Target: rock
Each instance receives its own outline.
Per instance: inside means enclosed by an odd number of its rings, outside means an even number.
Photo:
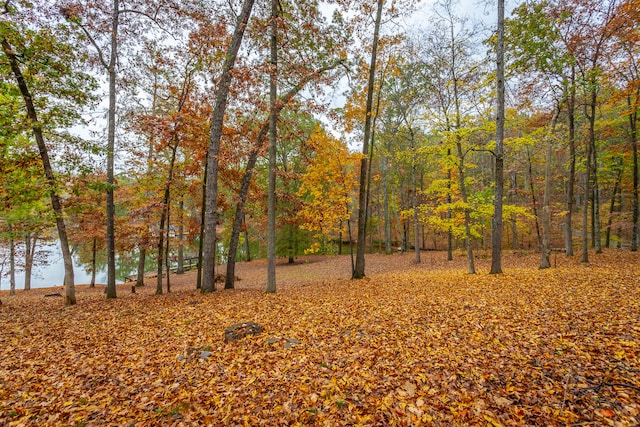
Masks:
[[[256,323],[252,322],[244,322],[242,323],[235,324],[225,329],[224,337],[225,341],[232,341],[241,339],[248,335],[257,335],[263,332],[263,328]]]

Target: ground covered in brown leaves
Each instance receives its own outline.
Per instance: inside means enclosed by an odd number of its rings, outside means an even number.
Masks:
[[[349,257],[303,258],[296,265],[278,265],[279,292],[273,296],[264,293],[265,264],[261,261],[238,265],[238,289],[203,295],[196,291],[193,273],[172,277],[172,293],[154,297],[153,280],[132,295],[130,285],[120,285],[117,300],[105,301],[101,289],[77,288],[78,306],[64,307],[60,298],[42,296],[52,289],[21,292],[13,297],[0,293],[0,425],[67,426],[228,425],[394,425],[411,426],[638,425],[640,421],[640,255],[613,250],[592,257],[588,266],[558,254],[555,268],[539,271],[537,254],[505,254],[503,275],[488,275],[488,259],[478,258],[478,275],[468,276],[461,253],[449,264],[442,253],[424,253],[421,265],[412,264],[413,255],[368,256],[367,279],[351,282]],[[224,342],[224,329],[234,324],[251,321],[261,325],[264,332],[235,341]]]

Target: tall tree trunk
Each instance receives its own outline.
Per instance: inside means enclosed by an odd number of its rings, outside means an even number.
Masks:
[[[110,58],[107,68],[109,79],[108,135],[107,136],[107,183],[106,206],[106,229],[107,263],[107,278],[106,297],[109,299],[116,298],[115,253],[115,200],[114,195],[115,189],[114,168],[115,146],[115,121],[116,99],[116,74],[118,42],[119,8],[119,0],[113,0],[113,6],[111,28],[111,43]]]
[[[96,277],[97,245],[97,239],[95,236],[93,239],[92,248],[91,273],[91,277],[90,288],[94,288],[95,286]],[[144,273],[144,267],[143,269],[143,275]],[[138,274],[140,274],[139,271],[138,269]],[[139,280],[139,278],[136,279]]]
[[[569,168],[568,187],[566,199],[565,230],[565,252],[566,256],[574,256],[573,243],[572,217],[574,205],[575,174],[576,164],[575,133],[575,66],[572,66],[571,78],[569,90],[568,109],[569,133]]]
[[[593,213],[592,228],[595,251],[597,253],[602,253],[601,242],[600,222],[599,189],[596,141],[595,130],[595,126],[597,103],[597,84],[596,77],[592,77],[591,85],[592,89],[590,95],[589,113],[587,117],[589,121],[589,142],[592,160],[591,171],[593,179],[593,201],[592,205]]]
[[[352,277],[355,279],[363,278],[365,274],[366,223],[367,222],[366,213],[367,202],[366,197],[367,184],[369,176],[367,167],[369,151],[369,142],[371,134],[373,95],[377,57],[378,42],[382,16],[383,6],[383,0],[378,0],[371,56],[367,89],[367,97],[365,111],[365,120],[362,156],[360,167],[358,214],[358,224],[356,254],[356,262]]]
[[[459,183],[462,200],[465,205],[464,211],[465,223],[465,246],[467,254],[468,268],[468,274],[475,274],[474,256],[473,255],[471,229],[470,209],[466,207],[468,199],[466,190],[465,179],[464,159],[465,155],[462,150],[462,146],[460,141],[456,142],[458,153],[458,162]]]
[[[268,188],[268,207],[267,230],[267,249],[268,265],[266,293],[276,293],[276,161],[277,127],[277,114],[276,110],[277,96],[278,52],[278,34],[277,30],[278,22],[278,0],[271,0],[271,19],[270,50],[270,109],[269,132],[269,152],[268,161],[269,165]]]
[[[13,228],[11,224],[12,223],[8,223],[9,239],[9,251],[10,273],[10,295],[15,295],[16,289],[15,264],[15,241],[13,233]]]
[[[555,133],[555,127],[560,107],[558,106],[552,118],[550,126],[550,131],[546,138],[545,178],[545,184],[543,196],[542,234],[541,258],[539,268],[544,269],[551,267],[550,261],[551,247],[551,208],[550,204],[551,200],[551,180],[552,158],[552,140]]]
[[[505,112],[504,75],[504,0],[498,0],[498,35],[497,58],[497,100],[498,104],[497,109],[496,127],[495,170],[495,190],[494,213],[492,220],[492,236],[491,240],[492,248],[492,257],[490,274],[495,274],[502,273],[501,262],[502,228],[504,175],[504,158],[503,147]]]
[[[64,280],[65,290],[65,305],[76,305],[74,275],[72,257],[67,235],[62,205],[57,191],[57,185],[44,139],[41,125],[38,119],[32,96],[19,66],[19,62],[14,51],[6,39],[2,39],[2,47],[5,54],[9,60],[12,71],[17,82],[27,110],[27,114],[36,140],[43,166],[46,179],[48,183],[51,202],[55,217],[57,230],[62,252],[65,272]]]
[[[539,223],[539,215],[537,206],[537,202],[535,189],[531,156],[530,149],[528,146],[527,149],[528,165],[529,183],[532,201],[532,208],[534,216],[537,240],[537,247],[542,247],[542,237],[540,228]]]
[[[600,192],[598,174],[597,151],[594,139],[593,155],[594,159],[593,169],[594,185],[594,220],[595,242],[595,251],[597,254],[602,253],[602,235],[601,231],[600,208]]]
[[[170,253],[170,204],[167,213],[166,241],[164,257],[165,262],[166,280],[167,293],[171,293],[170,277],[171,275],[169,253]]]
[[[517,220],[515,215],[512,215],[511,221],[512,237],[511,246],[512,250],[518,250],[517,229]],[[512,174],[512,186],[511,190],[512,198],[512,202],[514,205],[517,204],[517,196],[518,192],[517,185],[517,172],[515,169]]]
[[[146,260],[146,251],[148,242],[145,238],[144,241],[138,244],[139,255],[136,280],[135,286],[138,287],[144,286],[144,279]],[[147,161],[146,174],[148,178],[153,172],[153,166],[152,164],[154,156],[154,149],[153,138],[149,138],[149,141],[147,153]],[[158,76],[154,72],[153,76],[154,80],[151,110],[151,114],[156,114],[158,98]],[[146,214],[145,216],[148,221],[150,215]]]
[[[382,172],[383,188],[383,199],[384,221],[385,221],[384,226],[385,252],[388,255],[392,253],[391,234],[390,202],[389,197],[388,166],[388,158],[385,154],[382,158],[383,164]]]
[[[236,205],[228,251],[228,256],[225,283],[225,289],[234,289],[235,265],[240,234],[244,220],[244,208],[248,195],[249,188],[258,156],[268,135],[270,123],[268,119],[261,128],[256,139],[256,143],[249,155],[245,169]],[[338,66],[343,61],[339,61],[319,69],[304,78],[284,95],[279,100],[276,104],[276,112],[278,116],[283,108],[310,82],[324,73]]]
[[[217,210],[218,184],[218,160],[224,118],[231,81],[233,76],[232,72],[235,62],[253,6],[255,0],[244,0],[241,14],[238,18],[231,42],[227,51],[216,95],[210,133],[209,146],[207,157],[206,200],[205,218],[204,225],[203,259],[202,292],[207,293],[216,291],[215,280],[216,227],[218,218]]]
[[[139,253],[137,271],[136,281],[135,286],[137,287],[144,286],[145,262],[146,264],[146,248],[140,245],[139,249]]]
[[[637,129],[637,108],[635,108],[634,113],[629,115],[630,134],[629,133],[633,156],[633,195],[632,228],[631,251],[637,251],[638,247],[638,237],[639,231],[638,226],[638,222],[640,215],[639,192],[639,176]],[[627,96],[627,104],[631,110],[632,102],[631,97]],[[640,95],[640,88],[638,91]]]
[[[415,258],[414,261],[419,264],[421,261],[420,254],[419,231],[418,209],[417,184],[417,178],[415,152],[415,139],[412,130],[411,133],[411,138],[412,160],[411,169],[412,193],[413,221],[414,247]]]
[[[243,212],[243,217],[242,219],[244,231],[244,238],[245,248],[246,262],[250,262],[251,260],[250,245],[249,237],[248,228],[246,221],[246,216]]]
[[[170,211],[170,190],[173,179],[174,167],[177,150],[179,143],[179,137],[174,133],[171,149],[171,155],[167,180],[165,184],[162,208],[159,227],[158,255],[156,292],[156,295],[162,295],[163,291],[163,261],[167,258],[163,258],[165,250],[164,237],[165,239],[165,223],[167,228],[167,247],[168,245],[169,215]],[[169,288],[169,278],[170,272],[168,266],[168,258],[167,261],[167,285]]]
[[[197,268],[197,278],[196,289],[202,289],[202,278],[203,256],[204,239],[205,223],[206,201],[206,184],[207,180],[208,170],[206,162],[205,162],[203,175],[202,188],[201,209],[199,241],[198,257]]]
[[[25,236],[25,275],[24,290],[31,290],[31,281],[33,264],[35,256],[36,249],[38,241],[38,234],[36,233],[27,232]]]
[[[591,157],[592,159],[591,150],[592,146],[590,142],[586,142],[586,155],[585,157],[586,169],[584,173],[584,191],[582,211],[582,223],[581,250],[582,252],[581,263],[589,263],[588,252],[588,220],[589,204],[591,189],[590,181],[591,173]]]
[[[177,265],[176,274],[185,274],[184,265],[184,226],[183,222],[184,218],[184,201],[181,199],[178,206],[178,244]]]
[[[609,215],[606,228],[605,247],[610,248],[611,230],[613,221],[614,213],[616,212],[615,207],[615,203],[619,193],[621,185],[623,167],[622,164],[622,159],[620,159],[618,163],[619,168],[617,172],[616,179],[614,186],[613,192],[610,203]]]
[[[453,258],[453,235],[452,226],[450,225],[447,231],[447,260],[452,262]],[[452,172],[451,168],[447,168],[447,204],[451,207],[452,200],[452,196],[451,192],[452,186]],[[447,218],[450,224],[452,218],[452,209],[449,207],[447,210]],[[449,147],[447,150],[447,158],[451,157],[451,150]]]

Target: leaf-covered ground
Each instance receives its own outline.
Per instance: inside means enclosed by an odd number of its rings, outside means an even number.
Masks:
[[[488,259],[478,259],[479,275],[467,275],[462,254],[449,264],[440,253],[425,254],[422,265],[411,265],[413,255],[369,256],[367,279],[348,281],[348,257],[313,258],[297,266],[278,266],[281,288],[275,296],[263,293],[264,263],[240,264],[238,289],[203,295],[195,291],[192,273],[174,280],[174,292],[153,297],[153,283],[131,295],[129,285],[120,286],[118,300],[106,301],[100,291],[78,287],[78,306],[63,308],[61,299],[42,297],[47,290],[36,290],[11,297],[1,293],[0,322],[0,425],[68,426],[315,425],[487,426],[592,425],[632,426],[640,424],[640,255],[613,250],[592,257],[590,266],[558,254],[554,269],[539,271],[537,254],[504,254],[505,275],[488,276]],[[229,342],[223,341],[225,327],[244,321],[254,321],[264,328],[263,334]]]

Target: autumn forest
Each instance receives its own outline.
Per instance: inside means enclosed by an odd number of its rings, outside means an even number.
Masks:
[[[0,10],[0,280],[0,308],[0,425],[23,425],[605,425],[623,426],[640,424],[640,309],[638,119],[640,112],[640,0],[549,0],[478,2],[399,0],[152,0],[2,0]],[[52,261],[44,246],[60,249],[64,281],[32,290],[32,271]],[[86,284],[75,279],[80,269],[92,277]]]

